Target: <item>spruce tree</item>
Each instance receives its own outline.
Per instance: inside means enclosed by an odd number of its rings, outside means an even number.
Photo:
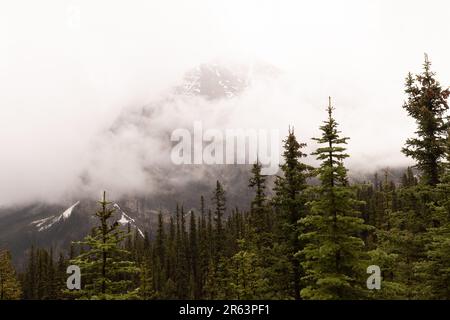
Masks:
[[[435,78],[435,73],[431,71],[431,64],[426,54],[422,73],[414,76],[410,72],[406,79],[406,86],[405,93],[409,96],[403,106],[410,116],[414,118],[417,124],[418,128],[416,132],[416,137],[408,139],[402,152],[416,161],[417,168],[421,171],[422,177],[422,182],[427,185],[435,186],[439,181],[440,174],[442,173],[442,161],[445,155],[446,136],[449,125],[444,113],[449,109],[447,99],[450,94],[450,89],[443,89],[439,83]]]
[[[200,217],[198,241],[199,243],[199,259],[200,285],[201,291],[199,296],[204,297],[205,293],[204,290],[206,282],[206,278],[208,273],[208,268],[211,257],[211,252],[210,248],[211,244],[209,239],[209,235],[206,216],[205,211],[204,197],[201,195],[201,212],[200,210],[201,217]]]
[[[300,253],[304,258],[302,265],[306,272],[304,278],[308,285],[300,292],[304,299],[357,299],[363,297],[363,286],[365,286],[364,271],[366,257],[364,251],[364,243],[360,237],[361,233],[367,229],[360,213],[356,209],[360,203],[356,198],[355,190],[348,185],[347,172],[343,162],[348,156],[345,152],[344,146],[349,138],[340,136],[338,125],[332,115],[331,97],[327,110],[328,118],[321,127],[322,134],[321,138],[314,138],[321,146],[313,153],[321,163],[317,171],[320,181],[320,185],[311,189],[314,199],[309,202],[310,212],[308,216],[301,219],[301,223],[307,231],[299,237],[307,243]]]
[[[5,250],[0,250],[0,300],[17,300],[21,298],[22,292],[20,284],[17,278],[15,270],[12,264],[10,252]]]
[[[104,191],[103,198],[99,203],[101,207],[99,211],[96,212],[95,216],[98,220],[100,225],[94,228],[91,235],[86,236],[84,240],[76,243],[86,250],[74,259],[70,261],[71,264],[79,266],[81,270],[82,280],[82,289],[78,292],[74,292],[77,298],[81,299],[106,300],[112,300],[117,299],[121,300],[137,298],[137,288],[133,288],[132,275],[139,274],[140,270],[133,261],[125,260],[131,253],[123,248],[123,242],[130,236],[118,228],[120,227],[118,222],[109,223],[111,218],[112,220],[115,209],[110,209],[110,203],[106,199],[106,194]]]
[[[154,259],[153,266],[154,264],[153,273],[153,279],[155,283],[155,287],[157,291],[161,292],[166,280],[166,276],[162,270],[170,270],[166,265],[166,253],[167,249],[166,238],[164,227],[163,216],[161,209],[158,214],[158,224],[156,234],[156,238],[154,241]],[[170,260],[170,266],[174,266],[173,262]],[[173,225],[173,219],[171,219],[172,223]]]
[[[252,201],[251,206],[251,210],[250,214],[251,222],[252,226],[257,234],[261,234],[268,231],[268,212],[266,203],[267,201],[265,192],[266,184],[266,176],[262,175],[261,171],[262,167],[258,160],[253,166],[251,171],[252,175],[249,181],[249,187],[254,189],[255,193],[255,196]]]
[[[177,244],[176,227],[174,217],[171,216],[170,218],[168,234],[165,241],[161,244],[165,247],[166,255],[165,262],[161,268],[155,267],[155,272],[160,275],[161,282],[159,281],[162,287],[158,289],[162,292],[161,298],[172,298],[176,296],[175,287],[175,283],[177,267]]]
[[[262,175],[261,171],[262,165],[257,161],[253,166],[251,172],[251,176],[249,180],[249,187],[253,189],[254,194],[248,219],[238,212],[236,212],[236,229],[235,238],[236,246],[235,253],[231,261],[235,262],[232,267],[250,264],[257,275],[250,275],[243,281],[237,281],[235,284],[235,289],[244,283],[246,288],[254,288],[248,292],[254,292],[254,299],[270,299],[285,298],[282,287],[287,280],[279,278],[285,274],[273,265],[284,264],[285,268],[288,264],[287,258],[281,256],[274,228],[274,220],[273,212],[266,194],[266,176]],[[233,269],[231,273],[237,274],[248,267],[245,267],[238,270]],[[242,291],[238,296],[246,296]]]
[[[199,238],[197,232],[197,224],[194,211],[191,211],[190,220],[189,245],[189,252],[191,271],[192,276],[191,280],[192,296],[195,299],[199,299],[201,294],[201,288],[200,265],[200,261],[199,244],[198,242]]]
[[[301,268],[300,260],[297,254],[303,247],[299,237],[301,233],[298,223],[299,219],[306,216],[307,209],[305,205],[307,201],[305,193],[307,186],[306,180],[310,175],[311,171],[311,167],[300,161],[307,155],[300,150],[305,147],[306,143],[299,143],[294,134],[294,130],[289,130],[288,136],[284,141],[284,150],[283,154],[284,162],[280,167],[283,175],[276,177],[275,186],[275,190],[276,194],[272,202],[277,209],[280,228],[279,233],[284,246],[285,255],[289,261],[290,265],[290,269],[288,272],[289,279],[285,281],[288,285],[291,296],[298,300],[300,297],[300,291],[302,288],[301,279],[304,272]]]
[[[224,253],[224,237],[223,220],[226,208],[225,203],[226,203],[225,192],[220,182],[216,180],[216,187],[212,199],[212,201],[215,206],[214,214],[215,230],[214,240],[215,246],[214,250],[215,255],[216,263],[218,263],[219,259]]]

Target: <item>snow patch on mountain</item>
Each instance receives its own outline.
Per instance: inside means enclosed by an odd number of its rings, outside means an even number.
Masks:
[[[31,224],[33,224],[38,228],[42,227],[46,222],[55,217],[56,216],[52,216],[45,218],[31,222]]]
[[[63,220],[64,220],[68,219],[71,215],[73,210],[80,202],[81,201],[77,201],[75,204],[70,207],[65,211],[61,214]]]
[[[53,215],[49,217],[37,220],[31,222],[31,225],[33,225],[37,228],[39,232],[46,230],[52,227],[54,224],[67,219],[71,216],[73,210],[80,202],[81,201],[77,201],[77,202],[67,209],[61,214],[57,216]]]
[[[117,222],[121,224],[122,225],[127,225],[129,224],[137,230],[141,236],[142,237],[144,238],[144,234],[139,227],[137,227],[135,219],[134,219],[129,216],[122,210],[118,204],[114,204],[113,207],[117,209],[121,213],[121,217]]]

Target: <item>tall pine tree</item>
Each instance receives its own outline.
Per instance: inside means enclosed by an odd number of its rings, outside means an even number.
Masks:
[[[439,83],[435,78],[435,73],[431,71],[431,64],[426,54],[422,73],[414,76],[410,72],[406,79],[406,87],[405,91],[408,96],[407,100],[403,106],[410,116],[414,118],[417,124],[418,128],[416,132],[417,137],[411,138],[406,141],[406,145],[402,150],[404,154],[413,158],[416,162],[417,168],[421,171],[422,177],[422,182],[427,185],[435,186],[439,181],[440,174],[442,173],[442,161],[445,155],[446,143],[446,136],[449,125],[444,113],[449,109],[447,99],[450,94],[450,89],[443,89]]]
[[[131,253],[123,248],[123,242],[130,236],[118,228],[120,227],[118,221],[111,223],[109,221],[113,216],[115,209],[110,209],[110,203],[106,199],[106,194],[104,191],[103,198],[99,203],[101,207],[95,214],[99,221],[99,226],[94,228],[91,235],[86,236],[84,240],[76,243],[86,249],[84,252],[70,262],[71,264],[79,266],[81,270],[82,280],[82,288],[79,292],[75,292],[76,296],[81,299],[94,299],[109,300],[118,299],[122,300],[127,299],[137,298],[138,289],[133,287],[132,276],[139,273],[140,271],[135,262],[127,260]]]
[[[339,136],[338,125],[332,115],[331,97],[327,108],[328,118],[320,128],[322,132],[322,137],[313,139],[324,146],[318,148],[313,154],[322,162],[317,170],[320,181],[320,185],[312,189],[313,199],[309,204],[311,211],[309,215],[301,219],[301,223],[307,231],[299,237],[308,243],[300,253],[304,258],[302,265],[306,271],[304,279],[308,284],[301,292],[303,299],[355,299],[363,297],[362,289],[365,284],[364,273],[364,261],[367,260],[364,253],[364,243],[360,237],[361,233],[367,229],[362,218],[356,207],[361,204],[356,198],[356,191],[348,185],[347,172],[343,162],[348,156],[343,145],[347,143],[348,138]]]
[[[299,143],[294,134],[294,130],[289,130],[288,136],[284,141],[284,150],[283,154],[284,162],[280,167],[282,172],[282,176],[276,176],[275,189],[276,194],[272,202],[276,207],[280,226],[279,233],[284,248],[284,252],[290,262],[289,278],[287,282],[291,296],[298,300],[300,297],[300,291],[302,288],[301,279],[305,272],[301,269],[300,260],[297,253],[304,248],[300,240],[301,229],[299,227],[298,220],[306,216],[307,209],[306,206],[307,199],[305,193],[307,186],[306,181],[310,174],[312,168],[300,161],[307,155],[300,150],[305,147],[306,143]]]

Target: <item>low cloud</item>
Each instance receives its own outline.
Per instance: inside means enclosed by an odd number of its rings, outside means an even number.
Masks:
[[[177,1],[157,2],[64,1],[49,0],[37,3],[5,2],[0,7],[0,80],[2,92],[0,96],[0,206],[35,201],[60,201],[65,198],[99,193],[101,189],[108,189],[115,195],[160,192],[163,185],[182,186],[192,179],[201,180],[206,168],[172,167],[170,163],[170,132],[177,128],[191,128],[194,121],[200,121],[208,128],[276,128],[285,136],[289,125],[294,126],[298,139],[308,143],[307,151],[312,152],[315,146],[310,138],[319,134],[318,128],[324,118],[328,96],[332,96],[341,130],[350,137],[348,166],[355,171],[412,164],[400,152],[403,142],[414,133],[414,124],[402,109],[404,77],[408,71],[419,72],[424,52],[428,52],[442,85],[450,83],[449,46],[444,42],[450,32],[446,17],[449,7],[448,1],[435,0],[425,7],[418,1],[372,1],[368,4],[350,0],[339,2],[321,0],[320,5],[305,1],[249,1],[244,4],[240,1]],[[181,82],[185,73],[200,64],[211,61],[245,65],[261,60],[281,71],[276,77],[255,76],[249,88],[236,98],[212,100],[175,95],[171,89]],[[416,23],[418,17],[431,17],[424,23]]]

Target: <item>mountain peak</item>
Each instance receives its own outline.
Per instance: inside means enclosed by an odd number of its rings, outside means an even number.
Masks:
[[[263,63],[239,64],[213,63],[203,63],[185,73],[182,84],[176,87],[175,93],[190,96],[202,96],[209,100],[225,98],[232,98],[242,93],[251,83],[254,76],[258,76],[273,77],[279,74],[279,70],[272,65]]]
[[[202,96],[208,99],[232,98],[242,92],[248,85],[248,78],[246,74],[225,66],[213,63],[215,64],[202,64],[187,72],[184,77],[182,84],[176,88],[176,93],[189,96]]]

